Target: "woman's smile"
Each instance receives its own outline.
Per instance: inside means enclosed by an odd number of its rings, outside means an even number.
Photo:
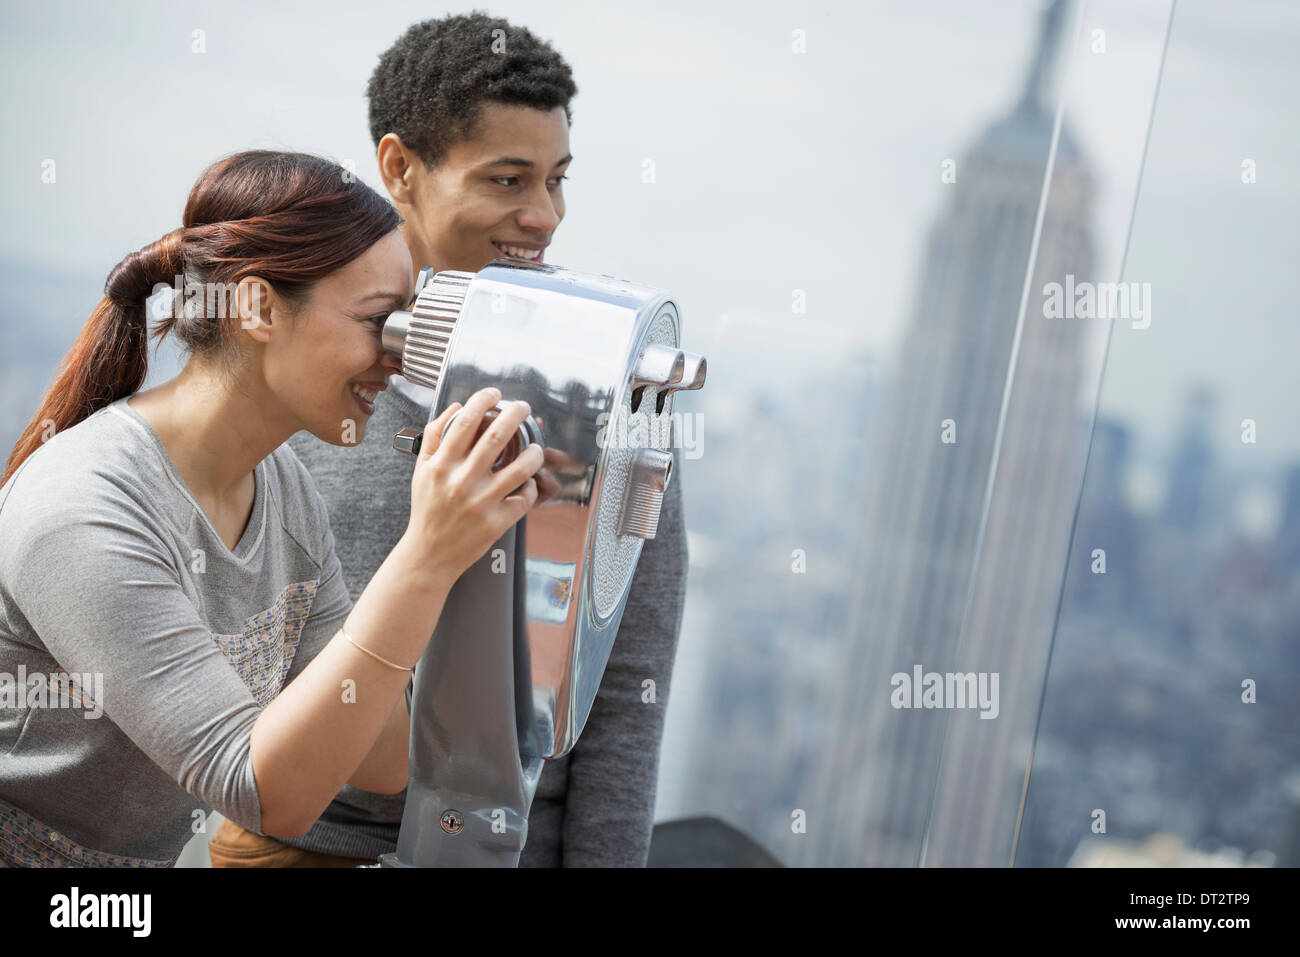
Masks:
[[[383,382],[364,382],[362,383],[352,383],[350,389],[351,394],[356,402],[367,416],[373,415],[375,408],[374,404],[378,394],[386,388],[387,384]]]

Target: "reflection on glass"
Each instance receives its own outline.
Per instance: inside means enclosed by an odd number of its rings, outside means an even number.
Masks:
[[[1048,6],[1023,88],[1010,110],[987,128],[958,164],[958,190],[931,230],[917,309],[905,335],[893,385],[883,402],[881,431],[860,534],[864,558],[843,670],[857,681],[839,686],[839,762],[824,779],[826,807],[839,824],[813,843],[819,864],[913,865],[919,862],[947,725],[961,720],[967,732],[985,737],[1014,728],[1017,717],[999,707],[986,720],[954,709],[972,702],[937,694],[920,708],[881,693],[895,674],[972,675],[1004,697],[1013,689],[992,681],[1018,676],[1014,660],[1035,645],[1046,647],[1085,437],[1076,409],[1088,327],[1076,323],[1020,321],[1026,269],[1035,268],[1034,289],[1065,273],[1094,279],[1090,231],[1093,174],[1071,128],[1061,128],[1052,154],[1056,100],[1048,85],[1063,72],[1071,38],[1065,3]],[[990,473],[996,463],[995,481],[1014,488],[1015,514],[985,513]],[[996,587],[981,589],[968,609],[975,561],[997,565]],[[957,799],[969,805],[972,787],[988,787],[985,766],[965,769]],[[1050,156],[1051,202],[1036,234]]]
[[[1198,0],[1177,5],[1125,276],[1151,285],[1155,307],[1148,329],[1115,326],[1051,661],[1015,860],[1017,865],[1148,866],[1300,864],[1300,649],[1300,432],[1294,422],[1300,391],[1295,374],[1294,294],[1282,277],[1294,274],[1297,197],[1289,177],[1256,177],[1254,169],[1296,155],[1296,128],[1288,95],[1300,73],[1292,52],[1300,15],[1291,4],[1230,9]]]
[[[1018,80],[998,83],[1010,97],[989,111],[956,159],[936,163],[938,208],[916,240],[915,290],[897,323],[897,343],[844,362],[787,359],[786,388],[753,397],[747,418],[778,439],[779,457],[762,474],[761,494],[743,474],[755,462],[753,446],[711,437],[712,454],[687,479],[689,507],[703,473],[729,496],[692,512],[692,574],[679,674],[689,683],[675,688],[660,817],[712,812],[756,835],[786,863],[804,865],[1005,864],[1010,857],[1082,473],[1108,322],[1052,316],[1044,290],[1118,280],[1169,10],[1128,12],[1119,4],[1093,4],[1125,56],[1101,59],[1078,6],[1059,3],[1025,5],[1026,44],[985,57]],[[896,692],[917,671],[939,684],[932,701]],[[886,150],[908,151],[903,123]],[[959,674],[970,679],[971,702],[956,697]],[[975,701],[985,689],[999,689],[1000,702]],[[689,641],[696,628],[709,636],[703,650]]]
[[[943,709],[898,709],[891,693],[891,675],[915,671],[954,672],[995,449],[1006,438],[1012,481],[1021,481],[1022,524],[995,532],[1021,535],[1034,554],[1051,554],[1056,562],[1031,562],[1033,576],[1016,591],[1036,598],[984,611],[982,618],[1046,649],[1087,434],[1076,407],[1087,369],[1083,340],[1098,333],[1072,324],[1032,325],[1017,335],[1027,273],[1038,238],[1037,277],[1093,277],[1092,172],[1070,129],[1057,135],[1052,204],[1039,227],[1065,49],[1074,32],[1067,4],[1025,5],[1028,46],[990,51],[986,59],[1020,81],[1004,84],[1012,94],[954,161],[934,163],[941,207],[916,247],[916,288],[894,351],[806,377],[754,403],[754,422],[777,422],[781,455],[761,487],[780,506],[725,525],[704,539],[706,560],[693,564],[686,628],[703,627],[711,635],[708,661],[678,661],[701,672],[693,737],[679,746],[697,777],[694,787],[678,785],[661,817],[708,810],[742,826],[791,865],[915,865],[920,857],[948,719]],[[740,472],[754,453],[741,442],[729,447],[725,434],[711,439],[710,484],[737,492],[748,488],[720,470]],[[1021,386],[1007,412],[1007,436],[1000,433],[1007,377],[1018,344]],[[750,581],[738,556],[771,551],[775,539],[785,550]],[[706,493],[698,469],[687,477],[687,502]],[[714,530],[700,509],[689,523],[706,535]],[[842,399],[833,407],[822,384],[838,381]],[[805,419],[845,431],[809,431]],[[1001,858],[1009,853],[1011,822],[1007,821]],[[708,561],[710,548],[738,559]],[[847,414],[838,425],[828,406]]]

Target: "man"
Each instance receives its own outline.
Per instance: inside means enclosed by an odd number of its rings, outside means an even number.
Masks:
[[[423,267],[475,271],[503,256],[540,263],[564,213],[562,182],[569,163],[569,103],[577,90],[565,60],[527,30],[481,14],[434,19],[413,26],[383,55],[369,83],[370,125],[382,178],[405,222],[401,228],[417,271]],[[656,538],[645,542],[614,648],[584,731],[569,755],[546,763],[533,804],[520,866],[645,866],[649,851],[660,741],[683,603],[687,558],[682,507],[680,453],[674,449],[674,481],[669,485]],[[342,568],[354,601],[397,540],[408,522],[412,459],[391,450],[391,439],[399,429],[426,423],[433,392],[396,376],[378,402],[359,449],[329,446],[302,432],[290,442],[326,497]],[[346,786],[305,837],[281,840],[255,835],[227,821],[209,845],[214,866],[350,866],[375,862],[380,854],[395,850],[405,795],[379,795]],[[643,702],[643,681],[654,680],[656,701]]]

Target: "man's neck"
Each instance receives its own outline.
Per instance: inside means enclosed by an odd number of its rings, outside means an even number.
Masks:
[[[427,266],[433,266],[436,272],[444,268],[438,261],[433,249],[425,245],[422,239],[411,228],[409,210],[400,210],[405,220],[399,227],[399,232],[404,240],[411,255],[413,267],[413,278],[417,278],[421,270]]]

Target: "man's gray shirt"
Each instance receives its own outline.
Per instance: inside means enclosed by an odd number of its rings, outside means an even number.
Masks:
[[[666,494],[656,537],[644,544],[614,647],[582,735],[569,754],[546,763],[533,802],[520,866],[644,866],[648,857],[663,724],[682,613],[688,557],[682,504],[680,451],[674,448],[673,479]],[[356,447],[333,447],[304,432],[293,437],[289,444],[310,472],[326,502],[346,585],[355,600],[405,531],[409,520],[410,488],[415,458],[392,449],[393,434],[405,427],[424,427],[429,412],[393,386],[379,397],[362,442]],[[307,834],[283,843],[325,853],[370,858],[394,851],[406,795],[377,794],[346,786]],[[647,679],[653,681],[653,701],[645,701]]]

